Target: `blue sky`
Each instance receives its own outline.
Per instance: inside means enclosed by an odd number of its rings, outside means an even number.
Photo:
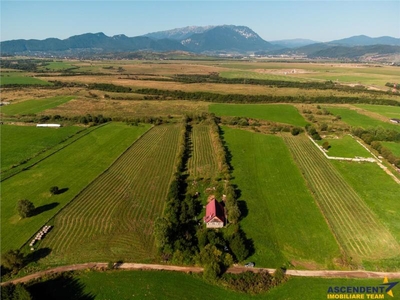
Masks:
[[[400,38],[400,1],[289,1],[127,1],[49,1],[1,1],[1,40],[22,39],[41,39],[52,37],[64,39],[70,36],[90,32],[103,32],[108,35],[124,34],[128,36],[137,36],[151,32],[165,30],[192,25],[218,25],[227,24],[248,26],[267,41],[297,38],[305,38],[320,41],[329,41],[362,34],[375,37],[387,35]]]

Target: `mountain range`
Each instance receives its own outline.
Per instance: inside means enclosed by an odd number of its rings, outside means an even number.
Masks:
[[[356,36],[324,43],[303,39],[281,40],[267,42],[256,33],[246,26],[223,25],[219,26],[191,26],[169,30],[149,33],[143,36],[131,37],[121,34],[110,37],[102,33],[87,33],[70,37],[66,39],[49,38],[44,40],[15,40],[0,42],[1,54],[17,55],[27,55],[38,54],[43,55],[78,56],[83,53],[97,53],[130,52],[145,50],[158,52],[175,51],[184,51],[196,53],[214,54],[235,54],[290,55],[301,55],[311,58],[344,58],[357,59],[366,55],[400,55],[400,39],[391,37],[384,37],[372,38],[364,35]]]

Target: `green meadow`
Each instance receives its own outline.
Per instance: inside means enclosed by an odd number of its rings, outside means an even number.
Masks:
[[[290,124],[298,126],[305,126],[307,123],[294,106],[283,104],[278,104],[272,105],[268,104],[264,105],[244,104],[209,104],[209,111],[213,113],[218,116],[229,116],[244,117],[253,118],[276,122]]]
[[[92,132],[36,165],[2,182],[2,203],[1,216],[2,238],[1,248],[2,252],[20,247],[46,223],[51,217],[68,203],[86,186],[91,182],[102,172],[128,147],[142,134],[150,127],[148,126],[132,127],[117,123],[110,123]],[[16,212],[16,205],[19,199],[27,199],[34,203],[38,213],[32,217],[21,219]],[[53,186],[57,186],[64,191],[62,194],[51,196],[49,189]]]
[[[40,152],[50,148],[58,144],[62,141],[73,135],[79,131],[84,130],[84,128],[76,126],[72,126],[57,128],[39,128],[30,126],[1,125],[0,129],[1,135],[1,171],[8,169],[13,165],[16,165],[32,157]]]
[[[377,105],[357,104],[356,107],[369,111],[377,113],[388,118],[400,118],[400,107],[398,106],[393,106]]]
[[[252,72],[246,71],[225,71],[218,74],[222,77],[227,78],[243,78],[267,80],[298,81],[304,82],[308,80],[300,78],[284,75],[278,75],[267,73]]]
[[[372,118],[365,115],[361,114],[354,110],[343,108],[331,107],[327,107],[328,111],[335,115],[339,115],[343,121],[351,126],[367,128],[372,127],[376,127],[380,126],[386,129],[391,129],[395,130],[400,131],[400,126],[387,122],[383,122]]]
[[[69,63],[68,63],[61,61],[55,61],[51,62],[42,67],[43,69],[47,69],[55,71],[61,70],[60,71],[67,69],[68,69],[76,67],[74,66]]]
[[[309,191],[303,178],[284,142],[280,137],[255,133],[223,127],[225,141],[232,156],[233,176],[233,183],[237,185],[240,190],[239,207],[241,207],[244,214],[241,225],[247,236],[254,242],[255,252],[248,260],[255,262],[257,266],[272,267],[278,267],[289,262],[300,267],[304,266],[308,263],[315,267],[326,268],[339,253],[339,248],[320,211]]]
[[[122,300],[129,299],[166,299],[189,300],[204,299],[205,294],[212,295],[212,299],[221,300],[231,299],[236,300],[259,299],[290,300],[317,299],[326,299],[329,287],[342,286],[378,286],[382,283],[383,279],[350,279],[322,278],[290,277],[288,281],[265,293],[257,295],[252,295],[231,291],[221,286],[204,281],[199,274],[188,274],[177,272],[155,271],[114,271],[102,272],[88,271],[74,274],[70,279],[52,279],[47,281],[29,284],[28,289],[35,299],[94,299],[99,300],[118,299]],[[398,294],[394,290],[395,297]]]
[[[325,142],[329,143],[330,147],[327,152],[327,155],[330,156],[337,157],[354,158],[358,156],[361,157],[372,157],[372,155],[364,148],[352,137],[350,135],[346,135],[341,138],[337,139],[325,139],[318,141],[318,144],[321,145]]]
[[[20,115],[35,114],[39,113],[48,109],[54,108],[75,98],[71,96],[59,96],[57,97],[48,98],[42,99],[34,99],[3,106],[0,108],[0,112],[6,115]]]
[[[48,82],[35,77],[25,76],[23,74],[19,73],[5,73],[0,76],[0,86],[3,85],[12,85],[10,84],[19,85],[52,85],[52,84]]]

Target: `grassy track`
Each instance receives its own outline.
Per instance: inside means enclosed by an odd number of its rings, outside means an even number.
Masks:
[[[375,259],[379,259],[397,256],[400,252],[399,245],[391,234],[377,217],[354,190],[315,146],[304,136],[296,137],[285,137],[285,141],[313,191],[321,209],[337,238],[344,250],[354,258]]]
[[[232,155],[233,174],[234,178],[233,183],[238,185],[241,192],[239,204],[244,215],[241,224],[248,237],[253,240],[256,251],[249,259],[256,262],[258,266],[278,267],[290,260],[294,265],[318,268],[321,264],[324,268],[331,263],[332,259],[340,254],[338,246],[321,214],[288,150],[280,137],[260,134],[224,127],[224,138]]]
[[[7,115],[17,115],[36,114],[45,110],[49,109],[54,108],[73,99],[75,97],[67,96],[58,96],[60,97],[55,97],[43,99],[39,99],[29,100],[1,107],[0,112]]]
[[[209,107],[209,111],[219,116],[229,116],[246,117],[272,121],[277,122],[290,124],[300,126],[305,126],[306,122],[294,106],[282,104],[273,105],[269,105],[227,104],[211,104]]]
[[[85,128],[74,126],[64,127],[56,129],[52,128],[40,128],[29,126],[1,125],[0,129],[1,131],[1,169],[2,171],[31,157],[39,152],[52,147],[81,130]]]
[[[30,169],[22,172],[2,182],[1,221],[2,235],[1,252],[20,247],[56,213],[115,160],[137,137],[147,130],[148,126],[138,127],[131,127],[117,123],[110,123],[94,131],[68,146],[61,151],[47,158]],[[29,199],[38,208],[40,213],[27,219],[20,219],[15,209],[17,201],[21,199]],[[51,186],[57,186],[61,189],[67,189],[64,193],[52,197],[49,191]]]
[[[50,263],[84,262],[95,260],[114,260],[149,261],[153,260],[156,254],[153,233],[154,220],[162,214],[165,199],[172,174],[178,143],[180,127],[176,125],[155,127],[147,133],[132,146],[104,173],[93,182],[67,207],[53,221],[54,229],[43,242],[42,246],[52,249],[51,257],[45,259]]]
[[[340,115],[343,121],[347,123],[352,126],[357,126],[365,128],[376,127],[380,126],[387,129],[391,129],[395,130],[400,131],[400,126],[387,122],[383,122],[369,117],[358,113],[356,111],[344,108],[328,107],[328,110],[335,115]]]
[[[218,164],[215,150],[212,144],[210,133],[210,126],[206,125],[194,125],[192,129],[191,136],[192,145],[193,149],[192,156],[189,158],[188,163],[189,174],[194,177],[213,178],[216,174],[218,170]]]
[[[322,145],[325,141],[329,142],[330,147],[327,153],[327,155],[335,157],[340,157],[353,158],[357,156],[364,157],[372,157],[370,153],[364,148],[353,138],[349,135],[346,135],[339,139],[325,139],[318,141],[318,145]]]
[[[388,118],[400,118],[400,107],[389,106],[379,105],[374,105],[360,104],[356,104],[358,105],[353,105],[362,109],[377,113]]]

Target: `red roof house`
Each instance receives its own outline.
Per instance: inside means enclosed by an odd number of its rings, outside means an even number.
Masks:
[[[216,200],[214,199],[208,203],[206,207],[206,214],[204,218],[204,222],[206,223],[206,227],[209,228],[220,228],[224,226],[225,222],[225,214],[224,207]]]

